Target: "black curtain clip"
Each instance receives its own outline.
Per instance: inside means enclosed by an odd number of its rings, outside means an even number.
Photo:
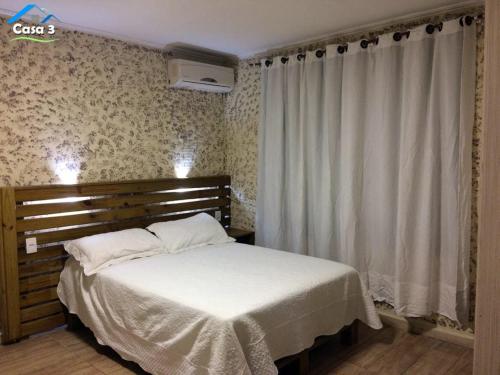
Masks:
[[[361,48],[366,49],[369,45],[370,44],[378,45],[379,39],[378,37],[375,38],[370,40],[364,39],[360,42],[360,44]]]
[[[337,48],[337,52],[340,54],[342,54],[348,51],[348,44],[344,45],[339,45]]]
[[[316,57],[318,58],[322,58],[326,51],[327,50],[317,50],[315,53]]]
[[[410,31],[406,31],[404,32],[398,32],[394,33],[393,38],[394,41],[398,42],[402,40],[403,36],[406,36],[407,40],[408,39],[410,35]]]
[[[466,25],[469,26],[473,23],[474,19],[474,17],[467,15],[468,16],[461,17],[459,21],[460,25],[462,26]]]
[[[431,24],[428,24],[425,29],[428,34],[433,34],[436,29],[440,32],[443,28],[443,24],[442,22],[435,25]]]

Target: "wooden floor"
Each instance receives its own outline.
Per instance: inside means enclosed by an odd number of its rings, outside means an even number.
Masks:
[[[437,375],[472,374],[472,350],[426,337],[401,332],[388,327],[376,332],[360,324],[360,339],[358,344],[348,347],[341,346],[336,338],[329,343],[311,352],[311,375],[337,374],[341,375],[378,374],[428,374]],[[0,374],[35,374],[39,375],[72,374],[82,375],[87,374],[145,374],[137,365],[122,360],[110,349],[99,346],[88,331],[69,332],[63,328],[46,334],[24,340],[19,343],[0,347]],[[280,371],[281,375],[295,374],[294,363]]]

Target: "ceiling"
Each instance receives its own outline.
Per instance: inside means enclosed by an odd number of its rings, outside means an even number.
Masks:
[[[238,56],[244,58],[270,49],[313,39],[354,27],[381,22],[412,15],[471,2],[452,0],[80,0],[38,0],[37,5],[47,9],[61,19],[63,27],[111,37],[158,48],[163,48],[170,43],[181,43],[198,46]],[[13,15],[27,4],[28,0],[0,0],[0,14]]]

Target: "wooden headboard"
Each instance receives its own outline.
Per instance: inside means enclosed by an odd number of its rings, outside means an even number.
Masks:
[[[27,336],[54,328],[66,322],[56,291],[61,271],[68,256],[63,247],[64,241],[100,233],[136,227],[145,227],[154,222],[184,218],[202,211],[213,214],[217,211],[221,211],[221,223],[227,228],[230,224],[230,176],[225,176],[178,179],[141,180],[121,182],[0,188],[0,288],[0,318],[3,343],[10,343]],[[26,254],[26,238],[36,237],[38,248],[37,253]]]

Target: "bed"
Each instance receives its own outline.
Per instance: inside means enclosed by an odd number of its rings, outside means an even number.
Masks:
[[[84,324],[92,330],[99,343],[110,346],[125,359],[136,362],[147,371],[156,374],[277,374],[275,360],[300,352],[313,344],[315,338],[321,335],[331,335],[358,319],[375,328],[381,327],[374,305],[361,284],[357,272],[350,267],[339,263],[237,243],[199,247],[176,254],[165,254],[128,261],[105,269],[92,276],[85,276],[77,261],[70,259],[62,273],[58,289],[59,296],[70,312],[76,314]]]
[[[64,305],[90,328],[100,342],[110,346],[127,359],[134,360],[149,372],[173,374],[276,374],[274,360],[298,353],[312,345],[316,337],[335,333],[359,319],[375,329],[381,326],[372,302],[361,285],[357,274],[352,268],[333,262],[257,247],[233,243],[207,246],[175,254],[162,254],[131,260],[105,268],[92,276],[85,276],[78,264],[66,252],[64,246],[67,242],[83,237],[132,228],[145,228],[153,223],[175,221],[201,212],[219,217],[223,228],[231,228],[230,176],[211,176],[182,179],[164,179],[61,185],[0,188],[0,317],[3,345],[65,325],[70,315],[64,313]],[[35,252],[28,252],[27,239],[36,238]]]

